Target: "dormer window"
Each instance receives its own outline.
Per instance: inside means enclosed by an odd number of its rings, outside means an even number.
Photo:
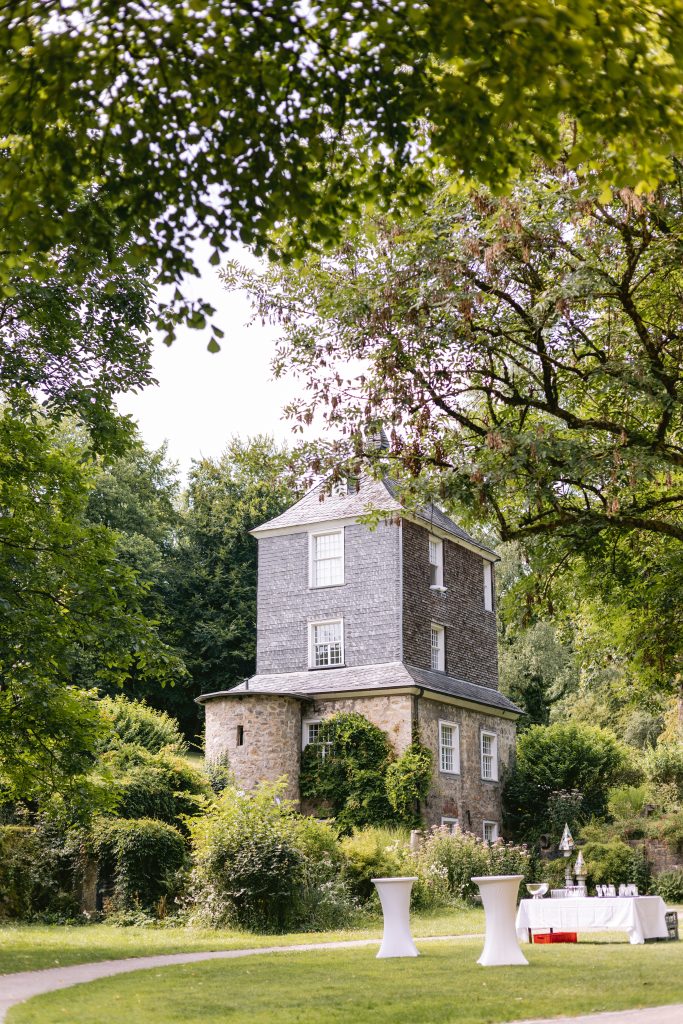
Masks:
[[[437,537],[429,536],[429,543],[430,588],[443,589],[443,541]]]
[[[342,479],[336,480],[332,483],[331,492],[332,496],[339,497],[345,497],[348,493],[347,479],[343,478]]]
[[[344,583],[344,530],[310,534],[310,586],[314,588],[340,585]]]

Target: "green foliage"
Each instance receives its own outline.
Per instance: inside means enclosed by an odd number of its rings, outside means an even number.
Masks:
[[[184,695],[188,708],[182,713],[186,729],[192,720],[197,730],[197,706],[192,702],[196,693],[225,689],[255,672],[257,544],[248,531],[284,511],[297,497],[291,453],[264,435],[243,441],[234,437],[219,460],[204,459],[192,466],[177,546],[165,567],[169,585],[169,607],[172,615],[174,634],[192,677],[192,690]]]
[[[343,869],[355,895],[362,901],[366,901],[375,891],[371,878],[398,876],[411,873],[410,867],[406,871],[406,866],[410,861],[405,834],[392,829],[373,826],[354,831],[351,835],[343,837],[339,843],[344,862]]]
[[[292,802],[281,797],[283,784],[263,784],[247,794],[231,787],[226,788],[204,814],[188,822],[192,840],[194,861],[189,901],[189,914],[192,922],[217,926],[235,924],[258,931],[282,931],[288,929],[344,925],[352,909],[352,902],[339,874],[340,858],[335,835],[327,824],[296,814]]]
[[[241,8],[205,0],[197,17],[197,4],[123,8],[80,0],[66,9],[43,0],[9,6],[0,17],[0,51],[4,53],[0,129],[4,147],[0,183],[3,207],[13,210],[0,235],[6,265],[4,287],[11,297],[11,270],[28,265],[37,278],[46,252],[69,251],[73,277],[85,276],[92,264],[91,250],[118,254],[114,264],[125,273],[151,262],[155,278],[166,285],[198,272],[191,250],[198,237],[206,241],[217,264],[232,238],[262,248],[272,244],[271,230],[288,218],[293,222],[285,244],[291,256],[336,237],[343,218],[356,219],[364,203],[390,204],[425,192],[435,160],[442,159],[463,183],[472,176],[499,187],[533,166],[535,159],[586,161],[600,179],[646,187],[668,170],[670,153],[680,151],[681,117],[671,99],[681,88],[682,17],[679,0],[662,7],[610,0],[597,16],[590,0],[560,6],[536,0],[506,0],[492,7],[478,3],[423,2],[410,6],[410,17],[369,0],[351,6],[334,1],[299,9],[273,2]],[[179,291],[159,307],[158,324],[171,338],[179,320],[200,330],[214,309],[206,302],[192,302]]]
[[[95,823],[90,841],[90,846],[100,865],[101,878],[109,883],[108,910],[153,909],[160,900],[172,898],[176,893],[178,885],[178,874],[185,865],[187,855],[184,838],[175,827],[162,821],[147,819],[130,820],[111,818],[103,818]]]
[[[160,640],[155,625],[144,617],[140,602],[143,590],[135,571],[120,561],[114,531],[88,522],[87,507],[95,473],[80,440],[59,429],[37,412],[23,418],[1,409],[0,414],[0,661],[3,680],[0,696],[0,758],[5,785],[11,797],[34,798],[59,791],[72,808],[90,804],[95,797],[88,777],[103,726],[93,694],[78,686],[78,666],[87,650],[90,669],[87,685],[123,683],[133,667],[143,675],[165,678],[169,652]]]
[[[672,792],[673,798],[683,803],[683,743],[661,743],[647,752],[645,758],[645,772],[650,783],[656,787],[669,787]]]
[[[581,794],[580,807],[574,809],[575,822],[587,821],[591,816],[602,816],[606,813],[609,790],[617,784],[630,781],[631,767],[627,751],[610,733],[597,728],[571,723],[557,723],[548,727],[534,726],[518,737],[516,764],[504,786],[504,809],[509,826],[515,835],[531,840],[548,831],[550,822],[549,813],[558,801],[558,794]],[[561,822],[555,819],[552,841],[558,843],[561,832]]]
[[[413,741],[403,754],[387,768],[385,782],[388,801],[400,820],[410,825],[415,825],[420,823],[419,803],[426,798],[432,781],[433,757],[431,750],[417,741]]]
[[[679,868],[660,873],[654,880],[652,888],[654,893],[661,896],[664,901],[668,904],[683,904],[683,868]]]
[[[452,833],[442,828],[433,828],[427,835],[418,852],[416,866],[419,879],[418,897],[429,904],[430,899],[435,903],[461,901],[473,902],[479,891],[471,877],[489,875],[522,874],[527,882],[533,880],[535,866],[527,849],[501,840],[490,845],[474,835],[457,829]]]
[[[642,850],[634,849],[619,839],[608,842],[588,841],[583,848],[583,854],[586,864],[589,882],[593,884],[611,884],[617,885],[632,883],[637,884],[640,892],[648,892],[650,880],[650,868],[646,857]]]
[[[393,819],[392,808],[387,797],[385,778],[392,759],[392,748],[385,733],[357,712],[339,712],[321,722],[317,741],[307,745],[302,755],[300,779],[300,789],[302,797],[322,802],[342,830],[349,831],[354,828],[385,823]]]
[[[154,710],[142,702],[128,700],[122,695],[112,698],[104,698],[100,700],[99,707],[107,725],[107,730],[100,743],[100,750],[110,750],[122,745],[130,745],[142,747],[151,753],[158,753],[163,749],[181,754],[186,753],[186,743],[179,729],[177,721],[167,714]]]
[[[141,746],[129,744],[115,747],[102,755],[101,763],[111,778],[117,797],[116,813],[119,817],[131,819],[138,818],[157,819],[173,825],[181,831],[185,831],[184,817],[199,813],[210,793],[210,788],[207,777],[173,749],[161,749],[154,753]]]
[[[648,790],[645,785],[639,786],[622,786],[611,789],[608,795],[608,812],[611,817],[618,820],[626,820],[632,818],[641,813],[648,798]]]
[[[46,916],[63,920],[76,917],[79,911],[78,900],[78,886],[81,876],[82,863],[81,852],[81,834],[75,830],[68,832],[47,817],[41,816],[31,825],[18,824],[0,825],[0,917],[28,920]]]

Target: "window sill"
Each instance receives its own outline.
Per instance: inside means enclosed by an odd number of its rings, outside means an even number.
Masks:
[[[315,585],[313,584],[309,584],[309,591],[314,590],[332,589],[332,588],[345,586],[345,581],[342,581],[338,583]]]
[[[347,667],[344,663],[338,665],[324,666],[308,666],[308,671],[315,672],[325,672]]]
[[[430,591],[442,593],[446,593],[448,588],[444,586],[436,585],[430,585]]]
[[[453,777],[460,777],[460,771],[448,771],[443,769],[439,769],[439,774],[448,776]]]

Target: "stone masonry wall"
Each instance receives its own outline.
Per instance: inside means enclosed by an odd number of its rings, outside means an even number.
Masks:
[[[402,525],[403,533],[403,660],[407,664],[430,669],[430,624],[434,622],[445,627],[445,670],[448,675],[494,689],[498,688],[496,613],[484,610],[484,561],[481,556],[447,540],[443,541],[444,577],[445,592],[430,590],[429,549],[429,530],[405,520]]]
[[[309,532],[305,532],[261,538],[259,543],[257,655],[257,674],[270,674],[308,670],[308,622],[343,617],[345,664],[351,666],[386,663],[400,660],[400,529],[397,524],[381,523],[374,531],[358,524],[345,527],[345,571],[343,585],[320,588],[309,588]],[[314,532],[325,528],[325,524],[316,524]]]
[[[457,818],[462,828],[482,836],[484,820],[497,822],[502,832],[501,807],[502,780],[506,771],[512,764],[515,752],[515,723],[512,721],[420,697],[417,701],[417,723],[421,741],[432,750],[434,757],[433,781],[431,791],[423,809],[426,825],[440,825],[442,816]],[[460,751],[460,775],[453,775],[440,772],[438,725],[440,719],[459,725]],[[480,735],[482,730],[496,733],[498,753],[498,781],[488,781],[481,778]]]
[[[286,795],[292,799],[298,799],[301,740],[301,708],[299,699],[282,696],[249,694],[251,695],[216,698],[206,702],[206,758],[209,763],[227,756],[230,767],[244,789],[251,789],[261,780],[273,781],[286,774],[289,781]],[[243,729],[243,743],[238,745],[238,727]]]
[[[368,697],[324,699],[316,699],[310,704],[304,706],[303,717],[307,719],[321,719],[326,718],[337,712],[358,712],[387,734],[398,757],[410,745],[412,737],[412,699],[410,695],[377,696]]]

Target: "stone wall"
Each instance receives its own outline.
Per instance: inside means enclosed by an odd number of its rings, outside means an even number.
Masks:
[[[241,785],[246,789],[251,789],[261,780],[273,781],[285,774],[289,779],[286,795],[292,799],[298,799],[301,740],[301,708],[299,699],[285,696],[249,694],[251,695],[215,698],[206,702],[206,759],[210,762],[227,757],[229,765]],[[238,744],[238,731],[241,727],[242,744]]]
[[[303,718],[320,719],[326,718],[337,712],[358,712],[387,734],[398,757],[410,745],[412,738],[412,708],[413,698],[409,695],[379,695],[368,697],[321,699],[316,699],[310,704],[303,705]]]
[[[345,665],[350,666],[386,663],[400,660],[400,526],[390,523],[382,523],[373,531],[359,523],[344,528],[344,584],[322,588],[309,588],[309,531],[261,538],[259,542],[257,653],[257,674],[269,674],[304,671],[308,668],[308,622],[342,617],[344,631]],[[316,524],[314,532],[325,528],[325,524]]]
[[[512,721],[420,697],[417,702],[417,723],[422,743],[430,748],[434,755],[433,781],[431,791],[423,809],[426,825],[440,825],[442,816],[457,818],[462,828],[482,836],[484,820],[497,822],[502,832],[501,792],[504,774],[514,761],[516,724]],[[459,726],[460,750],[460,775],[453,775],[440,772],[438,724],[441,719]],[[480,735],[482,730],[496,733],[498,753],[498,781],[488,781],[481,778]]]
[[[430,589],[429,546],[429,530],[405,520],[402,525],[403,535],[403,659],[405,663],[427,669],[431,667],[430,626],[432,622],[445,627],[445,671],[449,676],[498,689],[497,633],[495,612],[484,610],[484,559],[479,555],[448,540],[443,540],[444,593]]]

